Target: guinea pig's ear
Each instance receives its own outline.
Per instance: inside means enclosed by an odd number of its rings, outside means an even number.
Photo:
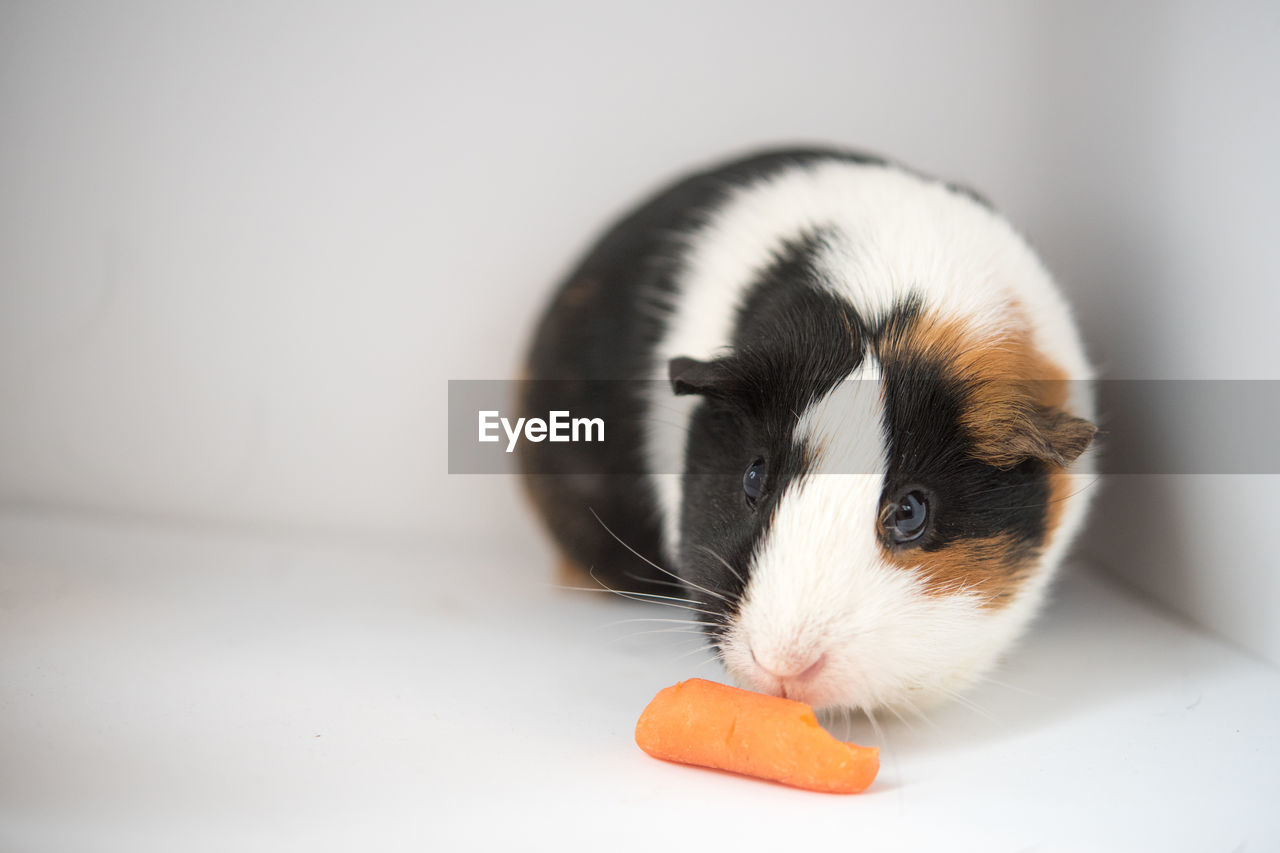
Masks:
[[[979,442],[979,455],[990,464],[1007,469],[1029,458],[1039,459],[1064,468],[1070,466],[1090,445],[1098,429],[1089,421],[1072,415],[1060,409],[1037,406],[1028,413],[1025,421],[1010,433],[990,442]]]
[[[673,391],[677,395],[685,395],[694,394],[713,397],[723,397],[728,395],[735,382],[736,374],[725,358],[708,361],[700,361],[686,357],[676,357],[669,361],[668,372]]]

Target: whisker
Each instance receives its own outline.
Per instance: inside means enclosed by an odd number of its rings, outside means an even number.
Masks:
[[[555,585],[555,588],[568,591],[585,592],[605,592],[617,595],[630,596],[643,596],[647,599],[660,599],[668,601],[683,602],[694,604],[702,604],[703,602],[692,599],[681,598],[637,591],[617,590],[603,585],[599,587],[580,587]],[[649,603],[660,603],[656,601]]]
[[[675,661],[682,660],[700,652],[706,652],[711,649],[704,643],[695,648],[678,656],[673,660]],[[699,634],[705,636],[704,632],[698,631]],[[712,652],[712,657],[715,657],[714,652]]]
[[[677,603],[675,598],[670,601],[652,600],[634,597],[630,594],[613,590],[597,578],[592,569],[591,576],[607,591],[613,592],[623,598],[634,601],[665,606],[676,607],[686,611],[699,613],[713,617],[720,617],[718,612]],[[662,599],[671,597],[658,597]],[[684,601],[690,599],[678,599]],[[698,604],[704,604],[699,600]]]
[[[904,718],[894,705],[887,705],[884,707],[906,727],[906,728],[914,733],[916,730],[914,726]]]
[[[696,584],[658,565],[642,555],[616,535],[600,518],[593,508],[588,507],[589,511],[601,525],[613,538],[634,555],[655,569],[696,590],[707,594],[731,604],[730,599],[723,595]]]
[[[894,777],[900,777],[897,755],[893,750],[886,733],[876,716],[872,708],[867,707],[862,709],[871,727],[882,755],[891,772]]]
[[[634,580],[644,583],[672,587],[684,591],[689,591],[685,584],[666,580],[644,577],[631,572],[623,572],[626,576]],[[699,603],[706,604],[706,602],[700,602]]]
[[[605,640],[606,645],[633,639],[637,637],[658,634],[679,634],[702,637],[706,635],[702,630],[694,628],[692,629],[669,627],[634,632]],[[699,644],[698,648],[694,649],[695,653],[706,647],[702,644]]]
[[[721,623],[708,622],[699,620],[683,619],[674,619],[650,617],[642,617],[615,621],[597,626],[598,630],[624,624],[631,624],[644,622],[657,623],[669,623],[687,625],[697,625],[709,627],[722,627]]]
[[[694,607],[670,601],[653,600],[635,597],[633,594],[620,592],[608,589],[592,590],[585,588],[579,588],[575,591],[589,592],[594,591],[611,593],[627,600],[639,603],[677,608],[689,612],[700,613],[710,616],[720,616],[717,612]],[[563,588],[569,590],[575,588],[565,587]]]
[[[996,718],[986,709],[977,703],[967,697],[963,696],[960,692],[946,688],[936,687],[938,692],[989,721],[996,722]]]
[[[985,676],[979,679],[979,683],[988,683],[1024,694],[1030,696],[1034,696],[1038,697],[1044,695],[1038,692],[1002,681],[989,676]]]
[[[742,575],[725,559],[708,546],[703,545],[699,548],[720,562],[724,567],[730,571],[739,582],[745,589],[746,582]]]
[[[864,708],[863,710],[871,725],[872,729],[880,743],[887,749],[888,745],[884,732],[876,718],[871,708]],[[852,718],[852,710],[850,714]]]
[[[914,702],[904,697],[900,700],[906,705],[907,709],[913,713],[918,718],[936,732],[942,731],[935,722],[928,718]]]
[[[837,731],[832,731],[832,734],[845,741],[852,740],[852,710],[847,706],[839,706],[826,712],[830,721],[830,730],[839,727]]]

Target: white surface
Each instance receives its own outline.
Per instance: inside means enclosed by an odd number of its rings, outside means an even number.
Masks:
[[[226,4],[9,0],[0,9],[0,503],[89,509],[252,525],[315,526],[402,536],[447,529],[494,537],[489,514],[515,506],[506,483],[444,476],[445,379],[511,377],[538,307],[559,274],[609,217],[677,171],[756,145],[808,139],[867,147],[982,189],[1031,237],[1078,306],[1086,335],[1106,374],[1128,377],[1278,377],[1274,334],[1280,254],[1269,249],[1280,226],[1280,121],[1273,102],[1280,73],[1280,6],[1273,2],[844,2],[736,2],[354,3],[331,0]],[[1100,558],[1154,595],[1280,664],[1275,557],[1264,525],[1220,537],[1217,504],[1257,488],[1173,478],[1145,484],[1141,501],[1105,492],[1097,527]],[[1144,528],[1179,529],[1187,540],[1153,560],[1134,519]],[[1167,445],[1186,440],[1177,422],[1150,425]]]
[[[884,747],[882,774],[868,793],[850,797],[820,795],[651,760],[632,744],[633,722],[654,691],[688,676],[719,677],[684,634],[641,634],[668,623],[618,622],[673,614],[595,594],[557,591],[544,579],[547,554],[473,542],[393,548],[158,529],[11,513],[0,518],[0,851],[44,851],[580,849],[782,849],[1132,851],[1279,849],[1280,673],[1152,611],[1090,572],[1070,573],[1045,617],[992,683],[968,694],[982,712],[960,705],[935,710],[928,723],[884,721],[884,743],[860,720],[840,734]]]

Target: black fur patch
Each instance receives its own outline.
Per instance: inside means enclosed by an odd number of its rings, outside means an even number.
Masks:
[[[973,458],[973,445],[960,425],[968,394],[966,377],[954,375],[946,361],[905,348],[893,348],[901,356],[883,364],[889,445],[884,501],[889,501],[912,486],[922,486],[932,494],[931,523],[925,536],[915,546],[928,553],[961,539],[984,538],[1005,534],[1029,553],[1045,541],[1045,507],[1049,498],[1048,466],[1040,460],[1028,460],[1005,471]],[[923,309],[918,300],[908,300],[878,320],[869,334],[876,343],[887,337],[904,334]]]
[[[736,612],[756,551],[781,496],[806,467],[807,449],[795,440],[794,431],[801,414],[858,367],[864,348],[857,315],[848,304],[819,288],[815,260],[825,243],[822,232],[803,235],[786,245],[749,291],[738,313],[732,353],[715,363],[721,386],[695,410],[691,423],[685,473],[680,562],[683,574],[694,584],[718,591],[725,599],[710,598],[704,609],[714,610],[725,622]],[[745,501],[743,475],[756,459],[768,463],[764,493],[754,506]]]

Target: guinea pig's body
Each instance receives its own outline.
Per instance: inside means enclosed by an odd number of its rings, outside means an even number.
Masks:
[[[529,382],[522,415],[588,408],[606,420],[605,445],[522,444],[526,484],[565,556],[615,589],[653,591],[687,599],[731,675],[745,686],[827,707],[914,706],[947,695],[979,678],[1028,623],[1086,510],[1088,457],[1080,458],[1093,437],[1090,369],[1064,300],[1026,243],[976,195],[869,157],[832,150],[769,152],[688,177],[656,195],[612,228],[562,286],[536,333],[527,368]],[[680,578],[684,592],[674,592],[663,569]]]

